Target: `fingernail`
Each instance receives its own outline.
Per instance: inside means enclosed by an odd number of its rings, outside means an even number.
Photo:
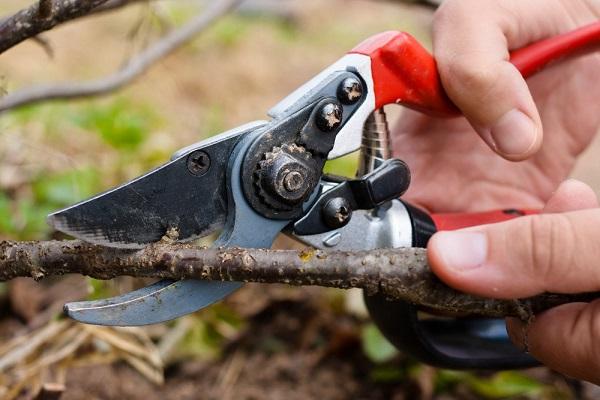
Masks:
[[[444,264],[448,267],[460,271],[474,269],[480,267],[485,262],[487,255],[487,239],[485,234],[481,232],[463,232],[457,231],[455,232],[440,232],[435,235],[434,245]]]
[[[513,109],[502,116],[491,129],[491,136],[498,150],[503,154],[516,156],[524,154],[530,151],[535,144],[536,140],[536,127],[533,121],[523,113],[517,109]]]

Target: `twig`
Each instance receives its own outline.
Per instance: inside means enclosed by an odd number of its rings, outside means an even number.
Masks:
[[[95,8],[105,3],[110,0],[41,0],[7,18],[0,20],[0,54],[17,44],[40,33],[51,29],[59,24],[79,17],[87,14]]]
[[[239,4],[242,0],[222,0],[213,2],[209,9],[200,15],[194,18],[184,26],[168,34],[132,59],[121,69],[111,75],[98,79],[80,83],[50,84],[35,86],[12,93],[0,98],[0,112],[33,103],[54,99],[70,99],[102,95],[113,91],[127,84],[143,73],[156,62],[186,43],[220,17],[224,15]]]
[[[49,41],[41,35],[37,36],[31,39],[40,46],[44,51],[50,60],[54,58],[54,51]]]
[[[575,301],[588,301],[599,296],[598,293],[576,295],[546,294],[522,300],[496,300],[477,297],[462,293],[448,287],[435,276],[428,267],[426,250],[413,248],[397,249],[383,249],[355,252],[340,252],[251,249],[205,249],[183,244],[156,243],[141,250],[127,250],[102,247],[79,241],[49,241],[45,242],[0,242],[0,282],[20,276],[28,276],[39,279],[47,275],[78,273],[100,279],[109,279],[122,275],[177,279],[192,279],[273,283],[282,283],[294,285],[315,285],[347,289],[353,287],[365,289],[369,295],[379,293],[391,299],[402,300],[442,312],[466,313],[492,317],[513,316],[527,319],[537,312],[562,304]]]

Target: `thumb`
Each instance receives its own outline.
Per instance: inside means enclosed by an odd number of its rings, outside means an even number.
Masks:
[[[547,14],[556,6],[544,0],[492,2],[477,0],[447,1],[436,14],[434,25],[434,52],[443,85],[449,97],[461,110],[474,129],[491,148],[506,159],[521,160],[529,157],[540,148],[542,141],[542,123],[536,106],[525,80],[517,69],[509,60],[509,48],[519,47],[544,35],[551,35],[552,27],[542,27],[536,20],[544,18],[551,20]]]
[[[600,257],[600,247],[594,244],[600,234],[600,208],[584,209],[597,206],[596,197],[588,186],[576,181],[566,181],[548,202],[547,210],[554,213],[519,218],[506,222],[476,227],[461,231],[439,232],[432,237],[428,245],[430,266],[440,278],[455,288],[480,296],[499,298],[524,298],[544,292],[573,293],[600,290],[600,271],[597,267],[597,261]],[[568,202],[568,198],[576,198],[579,210],[562,213],[556,212],[573,209],[573,205]]]

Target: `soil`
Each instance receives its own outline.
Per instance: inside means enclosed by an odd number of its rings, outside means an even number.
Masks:
[[[167,384],[160,388],[155,387],[123,364],[112,367],[84,367],[69,372],[64,400],[89,399],[91,394],[103,399],[199,399],[346,399],[350,398],[379,399],[392,398],[394,391],[401,392],[403,387],[387,388],[373,385],[368,378],[370,363],[362,355],[356,322],[352,318],[323,313],[312,300],[280,300],[272,303],[251,319],[248,328],[242,336],[228,345],[223,356],[217,360],[208,362],[186,361],[172,367],[166,372]],[[325,342],[326,346],[319,346],[317,342]]]

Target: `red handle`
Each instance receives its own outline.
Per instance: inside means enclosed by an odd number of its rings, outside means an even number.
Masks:
[[[445,230],[455,230],[469,227],[506,221],[521,216],[538,214],[540,211],[529,210],[507,209],[505,210],[501,210],[477,213],[461,213],[433,214],[431,217],[438,231]]]
[[[369,56],[372,61],[371,65],[377,109],[387,104],[398,103],[434,116],[455,116],[460,113],[447,96],[440,81],[435,61],[429,52],[424,48],[410,34],[394,31],[389,31],[370,37],[350,52]],[[511,55],[511,61],[526,78],[530,76],[551,62],[572,54],[586,50],[595,50],[600,43],[600,21],[568,33],[546,39],[515,51]]]

